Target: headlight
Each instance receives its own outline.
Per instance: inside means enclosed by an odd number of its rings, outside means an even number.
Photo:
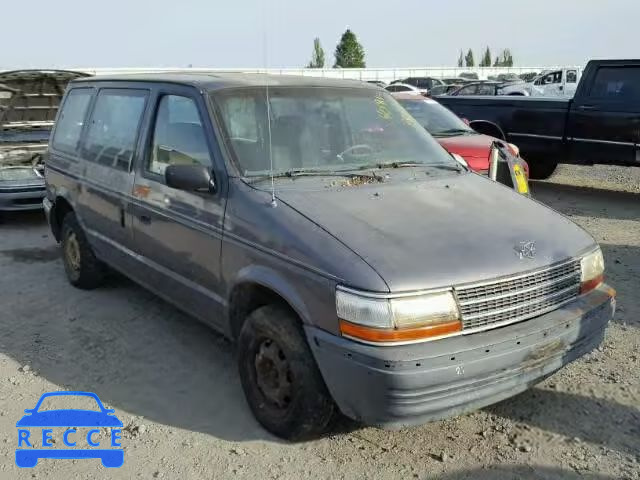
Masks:
[[[581,293],[586,293],[598,287],[604,280],[604,261],[601,249],[598,247],[581,259]]]
[[[340,323],[340,329],[343,336],[378,344],[383,343],[411,342],[432,339],[460,331],[462,327],[458,307],[451,291],[444,291],[391,298],[358,292],[338,286],[336,293],[336,308]]]

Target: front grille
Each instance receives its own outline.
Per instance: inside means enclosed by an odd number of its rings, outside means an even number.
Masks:
[[[468,286],[456,287],[455,292],[460,307],[464,330],[490,327],[495,324],[511,323],[534,317],[555,309],[579,295],[580,287],[580,260],[572,260],[542,270],[501,280]]]

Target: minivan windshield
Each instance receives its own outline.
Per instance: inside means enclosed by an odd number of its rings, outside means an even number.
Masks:
[[[458,165],[418,122],[387,93],[377,89],[324,87],[280,87],[268,88],[270,123],[267,119],[266,87],[225,89],[212,94],[223,121],[226,140],[241,174],[246,177],[263,176],[272,171],[277,175],[293,171],[336,172],[377,167],[392,164],[410,164],[448,166],[457,169]]]

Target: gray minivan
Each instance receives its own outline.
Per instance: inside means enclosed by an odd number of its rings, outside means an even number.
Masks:
[[[456,415],[491,404],[525,390],[599,345],[615,308],[615,292],[603,283],[604,264],[601,250],[590,235],[553,210],[470,171],[453,158],[384,90],[358,82],[260,74],[158,74],[79,79],[69,85],[52,135],[46,169],[47,195],[44,203],[53,234],[62,245],[63,263],[70,283],[82,289],[99,287],[108,267],[118,270],[237,342],[240,378],[249,406],[260,423],[272,433],[292,440],[325,432],[337,411],[368,425],[402,427]]]

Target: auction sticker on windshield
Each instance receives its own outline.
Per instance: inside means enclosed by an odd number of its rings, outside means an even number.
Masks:
[[[113,409],[106,409],[96,394],[91,392],[72,391],[48,392],[41,396],[34,408],[25,410],[25,414],[17,423],[17,447],[15,453],[16,466],[23,468],[31,468],[36,466],[39,459],[100,459],[104,467],[113,468],[121,467],[124,461],[124,451],[120,443],[122,422],[115,416]],[[73,408],[60,408],[69,405]]]

